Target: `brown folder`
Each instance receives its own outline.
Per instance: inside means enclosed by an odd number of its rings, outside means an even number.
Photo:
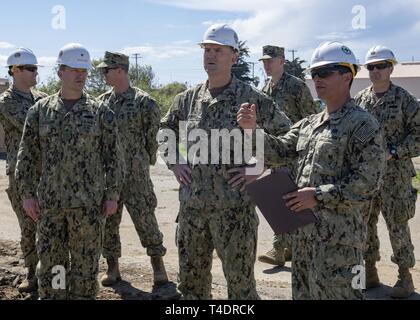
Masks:
[[[270,174],[261,178],[246,186],[246,190],[262,213],[271,227],[275,234],[288,233],[293,231],[305,225],[316,222],[316,218],[311,210],[308,209],[298,213],[291,210],[286,206],[286,201],[282,198],[285,194],[298,190],[297,186],[291,177],[289,171],[286,169],[278,169]]]

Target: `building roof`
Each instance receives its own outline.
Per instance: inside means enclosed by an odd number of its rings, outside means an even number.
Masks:
[[[414,62],[403,62],[398,64],[394,66],[394,70],[391,76],[391,78],[420,78],[420,61],[416,61]],[[368,79],[369,77],[368,70],[364,67],[362,66],[360,71],[359,72],[356,77],[357,78],[363,79],[364,78]]]

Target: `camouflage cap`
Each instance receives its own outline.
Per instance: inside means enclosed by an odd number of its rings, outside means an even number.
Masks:
[[[105,51],[104,61],[99,64],[96,68],[116,67],[119,66],[129,66],[129,57],[121,53],[116,53]]]
[[[282,47],[275,46],[269,45],[267,45],[263,47],[263,57],[259,59],[259,61],[264,60],[271,59],[277,57],[284,57],[284,48]]]

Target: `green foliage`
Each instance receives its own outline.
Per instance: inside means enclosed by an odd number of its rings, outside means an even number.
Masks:
[[[304,80],[304,76],[303,72],[305,69],[306,68],[302,67],[302,64],[306,62],[305,60],[302,60],[297,57],[292,61],[286,60],[284,66],[284,71],[299,78],[303,80]]]
[[[250,63],[246,62],[246,58],[249,58],[249,49],[246,45],[246,41],[239,41],[239,53],[237,62],[233,65],[232,69],[232,73],[239,79],[243,81],[248,83],[252,83],[257,86],[260,78],[256,77],[252,78],[251,69],[252,68]]]
[[[416,171],[416,176],[412,178],[413,187],[417,189],[419,194],[420,192],[420,171]]]
[[[177,82],[173,82],[175,83],[170,83],[162,87],[153,89],[149,92],[156,101],[160,108],[162,116],[166,114],[170,107],[176,95],[186,90],[188,85]]]

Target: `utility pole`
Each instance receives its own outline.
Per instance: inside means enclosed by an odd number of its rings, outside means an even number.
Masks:
[[[296,51],[297,53],[297,50],[292,49],[287,51],[292,53],[292,61],[294,61],[294,55]]]
[[[254,62],[248,62],[248,64],[252,65],[252,79],[254,79],[254,67],[256,63]]]
[[[131,56],[135,58],[135,62],[136,74],[136,79],[137,81],[139,77],[138,76],[138,59],[142,58],[141,57],[139,53],[135,53]]]

